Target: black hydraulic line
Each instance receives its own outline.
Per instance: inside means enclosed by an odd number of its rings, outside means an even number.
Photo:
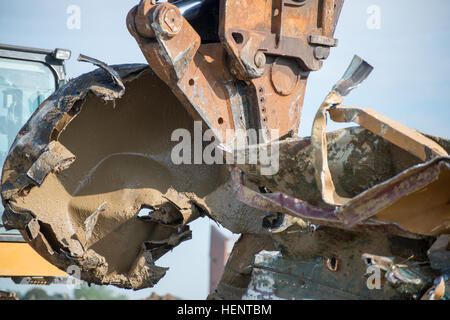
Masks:
[[[218,0],[179,0],[172,3],[173,4],[178,7],[181,13],[187,20],[191,20],[197,18],[203,14],[205,10],[206,9],[214,2]]]

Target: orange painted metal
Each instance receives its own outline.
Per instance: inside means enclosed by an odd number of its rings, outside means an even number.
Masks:
[[[311,71],[319,70],[332,47],[338,42],[332,38],[343,0],[311,0],[303,1],[281,0],[220,0],[218,35],[221,43],[202,43],[199,34],[171,3],[156,3],[146,0],[130,11],[127,20],[128,28],[137,41],[153,71],[166,82],[195,120],[202,120],[208,128],[212,129],[221,142],[228,144],[233,137],[226,137],[226,129],[263,129],[262,141],[271,141],[281,136],[296,134],[299,126],[307,79]],[[270,134],[272,129],[279,130],[277,135]]]
[[[0,277],[66,277],[67,274],[56,267],[42,257],[27,243],[20,243],[0,242]]]
[[[201,120],[216,133],[216,136],[226,138],[226,129],[235,129],[238,125],[233,117],[232,106],[238,94],[233,83],[235,81],[226,65],[224,48],[219,44],[200,45],[200,37],[183,17],[182,30],[171,38],[156,37],[157,41],[144,37],[152,32],[143,31],[144,28],[151,28],[149,24],[140,23],[143,19],[137,13],[146,11],[136,6],[128,16],[128,28],[137,41],[149,64],[154,72],[171,87],[174,93],[188,110],[195,120]],[[150,6],[147,1],[141,3],[141,6]],[[146,12],[151,15],[151,8]]]

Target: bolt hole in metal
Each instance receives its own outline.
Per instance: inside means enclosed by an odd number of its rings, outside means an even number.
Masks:
[[[263,219],[263,227],[266,229],[275,229],[280,227],[283,223],[285,219],[285,215],[282,213],[274,212],[276,213],[268,213]]]
[[[328,270],[333,272],[337,272],[339,268],[339,258],[335,256],[331,256],[333,257],[328,258],[326,262],[326,266]]]
[[[260,192],[261,193],[272,193],[267,187],[263,186],[259,186],[258,189]]]
[[[233,32],[232,35],[232,36],[234,40],[237,44],[242,44],[244,40],[244,38],[242,34],[237,32]]]
[[[195,84],[195,80],[194,79],[190,79],[188,82],[190,86],[193,86]]]
[[[223,118],[219,117],[221,118],[218,118],[218,122],[221,126],[224,122]]]

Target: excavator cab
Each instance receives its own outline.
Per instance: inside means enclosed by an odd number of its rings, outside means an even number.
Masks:
[[[3,164],[18,132],[43,101],[66,83],[65,60],[69,59],[71,54],[69,50],[62,49],[48,50],[0,44],[0,163]],[[43,277],[56,277],[67,275],[46,261],[29,246],[17,230],[8,231],[0,223],[0,277],[12,277],[14,281],[30,280],[34,283],[41,283],[45,282]],[[3,214],[4,208],[0,203],[0,218]]]

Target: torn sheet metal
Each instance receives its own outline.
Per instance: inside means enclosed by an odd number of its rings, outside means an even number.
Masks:
[[[86,62],[91,63],[101,68],[110,74],[115,84],[119,87],[124,91],[125,87],[120,75],[114,68],[99,60],[82,54],[81,53],[77,59],[77,60],[81,62]]]
[[[24,235],[34,249],[51,262],[63,270],[72,265],[79,266],[82,279],[96,284],[111,284],[121,287],[137,289],[154,285],[165,273],[165,268],[156,267],[153,251],[158,249],[159,257],[178,244],[172,240],[179,235],[184,237],[186,231],[157,223],[140,221],[136,216],[142,207],[177,202],[176,198],[169,200],[174,194],[165,194],[169,186],[188,188],[172,183],[173,176],[177,174],[164,167],[164,163],[170,161],[171,146],[166,139],[150,138],[160,131],[168,140],[173,129],[190,124],[190,117],[186,113],[180,114],[181,120],[172,119],[172,127],[165,124],[171,110],[167,108],[157,109],[163,113],[159,117],[149,112],[148,103],[153,98],[141,92],[138,79],[150,86],[157,86],[159,81],[145,65],[126,65],[113,68],[119,77],[111,77],[110,73],[100,69],[73,80],[43,103],[19,134],[5,163],[2,180],[2,196],[8,212],[4,216],[8,226],[23,230],[18,213],[29,216],[30,222],[25,224],[28,235]],[[199,210],[192,200],[189,207],[183,206],[184,211],[191,209],[198,218]],[[61,163],[74,156],[76,160],[62,168]],[[126,91],[119,85],[116,78],[121,78],[127,87]],[[168,104],[176,107],[175,98],[169,99]],[[166,125],[169,132],[151,122]],[[158,241],[149,249],[144,243]],[[113,99],[115,106],[104,103]],[[196,179],[180,179],[194,183]],[[193,193],[202,191],[194,188]]]
[[[416,229],[408,229],[396,223],[387,223],[381,220],[370,219],[366,221],[361,221],[351,226],[344,223],[337,215],[340,211],[333,208],[318,206],[313,206],[306,202],[282,193],[260,193],[245,186],[241,180],[239,180],[240,176],[239,170],[235,170],[232,174],[234,178],[234,187],[237,191],[237,198],[248,205],[262,210],[269,211],[282,212],[303,219],[312,223],[344,229],[359,231],[379,232],[387,234],[396,235],[412,238],[420,238],[427,233],[416,232]],[[383,201],[383,197],[374,199],[376,200],[372,202],[376,204]],[[371,209],[367,205],[362,210]],[[426,228],[426,223],[421,227]]]
[[[370,74],[373,70],[372,66],[358,56],[355,55],[343,76],[335,85],[318,110],[315,117],[312,128],[311,141],[313,148],[313,154],[312,154],[314,165],[316,182],[322,195],[322,199],[328,204],[335,205],[341,205],[348,201],[348,198],[340,196],[336,191],[329,168],[328,164],[326,132],[327,116],[328,110],[343,102],[345,96],[360,85]]]
[[[421,300],[441,300],[445,297],[446,293],[446,289],[445,278],[442,276],[435,280],[436,284],[431,287],[422,297]]]
[[[325,99],[318,111],[313,124],[311,141],[313,150],[312,154],[315,180],[325,203],[335,207],[335,215],[346,225],[353,226],[375,216],[376,220],[390,223],[394,223],[411,232],[426,235],[436,235],[450,232],[450,192],[444,191],[450,182],[450,158],[446,150],[433,140],[372,110],[355,107],[342,106],[343,96],[364,80],[373,68],[358,57],[355,57],[342,80],[338,83]],[[328,111],[333,120],[341,122],[356,122],[366,129],[395,145],[405,150],[425,163],[409,168],[392,178],[365,190],[360,194],[352,198],[340,195],[336,190],[328,162],[328,149],[326,129]],[[338,90],[343,86],[345,90]]]
[[[170,156],[177,141],[171,141],[171,135],[176,129],[185,128],[192,136],[194,129],[192,118],[169,89],[146,65],[123,65],[111,67],[117,74],[115,78],[108,70],[99,69],[73,80],[46,100],[19,133],[5,162],[2,178],[2,199],[6,210],[2,220],[6,227],[19,229],[31,246],[50,262],[63,270],[75,265],[81,269],[81,278],[91,283],[115,285],[119,287],[137,289],[153,286],[165,273],[166,269],[154,265],[157,259],[192,236],[187,224],[206,214],[219,222],[226,220],[227,215],[238,216],[237,210],[248,212],[232,228],[239,226],[239,232],[258,231],[254,227],[254,217],[263,216],[262,212],[235,201],[238,205],[232,208],[228,205],[234,194],[217,192],[213,198],[208,196],[227,184],[229,177],[227,169],[219,165],[174,165]],[[139,216],[140,211],[152,208],[152,212],[144,219]],[[126,90],[120,86],[117,79],[121,79]]]
[[[351,199],[339,196],[335,189],[328,163],[327,148],[326,133],[327,113],[328,109],[342,102],[344,98],[333,92],[331,92],[320,107],[316,114],[313,124],[312,130],[311,141],[313,149],[313,160],[315,171],[315,178],[323,199],[327,204],[336,205],[342,205]]]
[[[448,152],[438,144],[415,130],[409,128],[398,122],[392,120],[373,110],[359,107],[352,107],[337,105],[328,110],[332,120],[338,122],[354,122],[366,129],[407,151],[414,155],[424,162],[429,160],[434,157],[448,156]]]
[[[374,69],[371,65],[360,57],[355,55],[346,71],[342,77],[333,87],[332,91],[336,93],[342,97],[346,96],[352,91],[361,85],[363,81],[365,81]]]
[[[238,165],[243,173],[243,180],[236,184],[242,201],[261,210],[284,212],[317,223],[343,228],[358,228],[363,225],[370,227],[377,225],[379,229],[410,237],[435,235],[449,233],[450,210],[448,206],[449,193],[446,187],[449,183],[450,157],[438,157],[422,164],[419,159],[389,142],[361,128],[350,128],[327,134],[329,166],[333,181],[336,181],[336,190],[351,200],[342,206],[330,206],[320,199],[321,193],[316,182],[313,157],[314,149],[309,139],[290,139],[278,143],[280,160],[278,173],[272,176],[261,175],[261,165]],[[244,187],[247,180],[266,187],[272,192],[264,194]],[[433,141],[439,143],[442,148],[449,148],[448,140],[432,137]],[[421,218],[426,211],[429,219]]]
[[[51,141],[48,145],[44,150],[41,156],[33,164],[27,172],[27,176],[33,180],[36,184],[40,186],[47,175],[52,171],[56,172],[65,170],[75,161],[75,157],[73,154],[57,141]]]
[[[448,153],[437,143],[415,131],[408,128],[373,111],[354,107],[345,107],[340,105],[344,98],[332,91],[320,107],[315,119],[312,132],[313,155],[316,181],[325,202],[335,206],[346,206],[347,210],[341,210],[338,214],[339,218],[349,225],[354,225],[371,217],[403,197],[421,189],[435,180],[443,179],[440,184],[448,183],[445,172],[445,163],[443,169],[443,178],[440,173],[434,174],[430,172],[424,173],[412,173],[413,169],[408,169],[411,176],[409,180],[399,176],[396,182],[392,181],[387,188],[403,189],[403,192],[396,190],[387,190],[380,185],[364,192],[363,200],[364,210],[353,209],[347,209],[355,204],[355,199],[363,195],[359,195],[352,199],[339,196],[336,191],[329,167],[326,134],[326,116],[329,111],[332,119],[342,122],[354,122],[409,152],[423,161],[430,161],[434,156],[449,160]],[[440,216],[428,229],[417,231],[417,227],[414,232],[432,235],[447,229],[450,222],[450,208],[446,200],[434,197],[434,199],[430,199],[421,205],[427,208],[416,209],[416,211],[432,210],[431,216]],[[367,202],[371,203],[370,194],[374,197],[383,192],[387,201],[380,201],[373,203],[372,208],[367,208]],[[436,190],[430,191],[431,195],[435,195]],[[433,204],[433,200],[438,202]]]
[[[336,211],[337,216],[345,223],[351,226],[370,218],[380,222],[394,223],[411,232],[431,236],[450,233],[450,194],[447,187],[450,183],[450,157],[441,157],[413,167],[387,181],[382,183],[354,198]]]
[[[382,138],[361,127],[352,127],[327,133],[328,163],[337,192],[348,199],[354,197],[382,182],[386,181],[414,166],[423,163],[414,156]],[[246,179],[274,192],[278,191],[307,202],[312,205],[321,206],[327,206],[316,183],[314,165],[312,157],[313,151],[310,137],[302,138],[297,137],[274,142],[279,150],[279,171],[273,175],[261,175],[263,165],[257,164],[237,165],[245,174]],[[449,139],[427,136],[446,150],[450,152],[450,143]],[[246,150],[245,159],[249,159],[250,150]],[[267,148],[273,148],[271,143]]]
[[[345,107],[340,105],[343,99],[333,91],[325,100],[317,114],[313,126],[312,142],[316,181],[322,193],[322,197],[326,203],[336,206],[336,215],[346,224],[352,226],[378,214],[378,220],[400,224],[403,228],[413,232],[428,235],[433,235],[449,232],[450,228],[450,206],[447,202],[450,198],[450,192],[443,191],[441,187],[450,184],[450,159],[446,150],[432,140],[415,131],[408,128],[373,111],[354,107]],[[328,164],[328,156],[326,136],[326,114],[329,111],[333,120],[344,122],[352,121],[411,153],[425,163],[408,169],[397,176],[370,189],[351,199],[339,196],[335,189]],[[427,217],[427,223],[422,223],[420,218],[426,211]]]
[[[328,157],[326,133],[327,112],[330,112],[332,119],[341,122],[356,122],[366,129],[399,147],[404,149],[425,162],[430,160],[434,157],[448,157],[448,153],[440,146],[435,142],[419,133],[383,116],[375,111],[371,110],[353,107],[345,107],[340,105],[344,98],[333,92],[328,95],[328,96],[317,112],[313,125],[311,141],[312,141],[316,183],[320,189],[323,198],[326,203],[339,206],[346,204],[350,199],[339,195],[336,191],[329,167],[328,162]]]

